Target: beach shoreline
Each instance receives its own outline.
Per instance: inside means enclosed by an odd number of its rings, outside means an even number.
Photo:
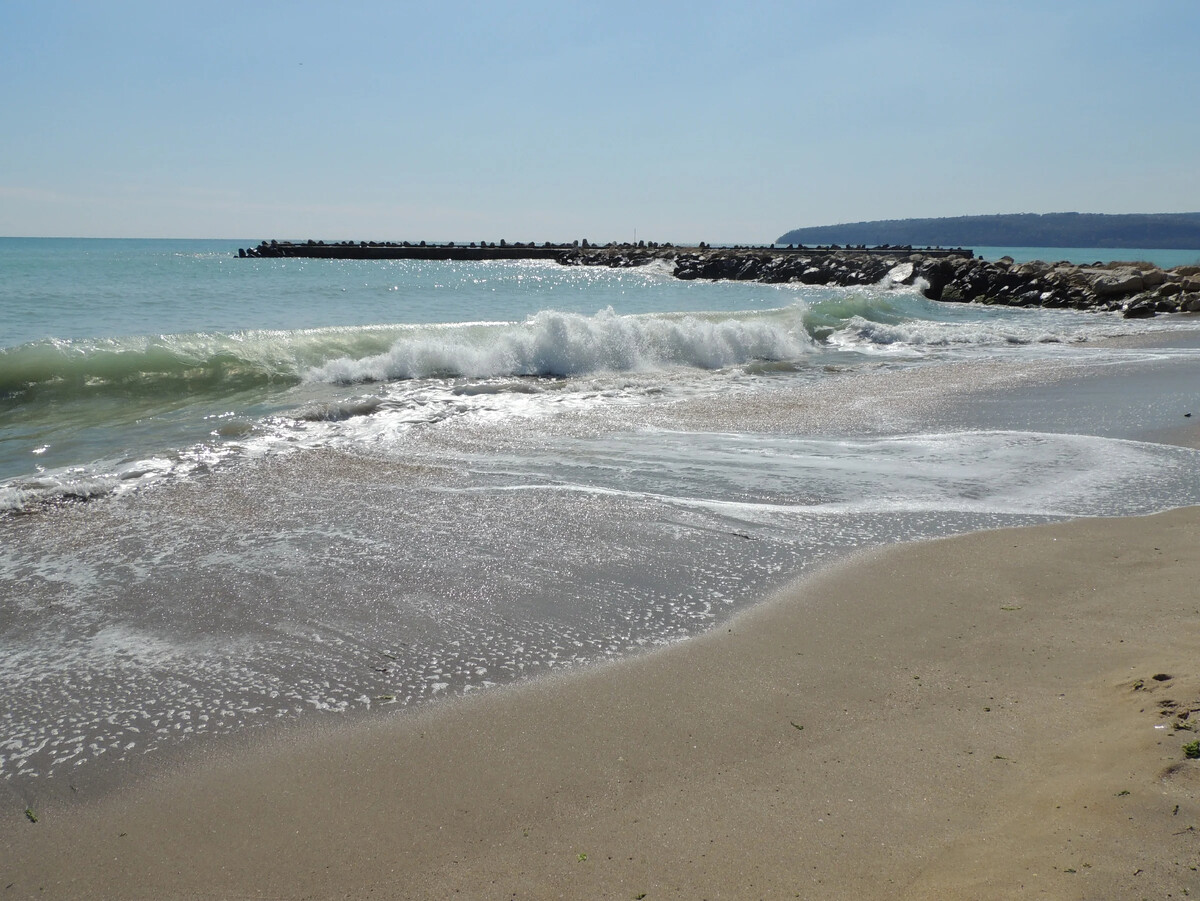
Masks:
[[[8,897],[694,897],[981,897],[1161,894],[1195,888],[1196,762],[1181,757],[1200,698],[1193,651],[1197,529],[1195,466],[1197,331],[1187,328],[1085,342],[1059,326],[1044,334],[1003,318],[1022,354],[962,353],[923,337],[908,356],[863,350],[818,372],[733,371],[621,416],[587,406],[543,419],[465,418],[393,447],[321,445],[126,496],[10,521],[14,595],[41,632],[12,630],[10,725],[13,768],[0,785],[0,884]],[[107,612],[66,641],[51,634],[79,602]],[[21,656],[37,639],[51,650],[46,667]],[[1071,519],[1172,509],[1147,519]],[[651,630],[656,609],[671,609],[673,629]],[[477,453],[500,445],[511,458],[500,467]],[[968,531],[1056,520],[1053,526]],[[576,664],[629,654],[611,665]]]
[[[1194,366],[1189,359],[1173,359],[1163,367],[1152,354],[1144,363],[1133,361],[1119,367],[1044,367],[1031,378],[1004,364],[947,365],[934,372],[919,367],[844,375],[837,390],[810,385],[754,403],[737,396],[666,410],[657,427],[702,435],[713,420],[738,420],[751,434],[816,435],[832,438],[923,433],[934,424],[951,433],[997,430],[1062,432],[1200,448],[1200,424],[1182,415],[1192,400],[1184,387]],[[134,734],[32,777],[18,772],[0,782],[0,798],[9,812],[57,807],[72,809],[98,802],[211,757],[239,757],[263,745],[288,741],[344,724],[350,729],[456,702],[456,695],[481,688],[470,684],[412,701],[393,688],[385,671],[399,669],[403,645],[366,645],[362,664],[381,677],[373,689],[368,678],[356,692],[369,702],[338,709],[293,710],[232,730],[190,730],[182,742],[155,742]],[[59,546],[71,548],[77,540],[100,546],[106,535],[125,536],[141,515],[128,510],[178,508],[200,521],[216,523],[217,534],[195,539],[201,544],[232,540],[261,524],[229,516],[248,507],[267,510],[273,498],[294,492],[300,484],[339,484],[326,502],[313,501],[306,515],[316,523],[338,520],[344,500],[353,496],[359,509],[389,496],[408,470],[392,473],[372,458],[312,452],[293,462],[209,475],[201,482],[130,499],[34,517],[20,523]],[[738,610],[760,603],[787,581],[808,574],[811,560],[751,585],[751,574],[734,564],[720,568],[721,578],[737,589],[738,598],[688,635],[719,628]],[[961,518],[938,530],[863,539],[863,546],[993,527],[980,519],[974,527]],[[681,568],[670,590],[681,596],[711,588],[704,573]],[[185,727],[219,713],[211,704],[196,703],[188,716],[172,716],[162,729]],[[486,677],[502,687],[554,670],[540,666]],[[70,703],[85,702],[92,687],[81,679],[57,680]],[[870,396],[882,389],[897,400],[871,409],[838,401],[847,396]],[[319,579],[302,588],[305,605],[321,601],[323,584]],[[1172,505],[1170,493],[1159,492],[1159,500],[1123,512],[1146,512]],[[262,705],[267,689],[247,684],[244,705]],[[854,552],[853,540],[843,547],[824,551],[827,563]],[[405,540],[402,532],[372,534],[386,547]],[[1182,349],[1194,346],[1195,334],[1176,339]],[[733,546],[756,547],[734,532]],[[390,607],[385,592],[377,604],[385,616]],[[240,590],[228,599],[236,608],[246,593]],[[209,634],[221,635],[221,621],[208,625]],[[145,734],[151,714],[144,714],[138,724]],[[539,562],[526,558],[525,567],[536,572]],[[168,535],[178,527],[179,519],[169,519]],[[54,679],[31,672],[44,684]],[[456,567],[446,577],[459,580]]]
[[[1081,897],[1197,891],[1200,761],[1185,760],[1181,745],[1195,736],[1176,714],[1200,705],[1200,675],[1193,666],[1200,509],[1188,508],[1144,518],[1090,520],[985,532],[864,552],[822,571],[707,635],[624,661],[484,693],[384,721],[351,724],[201,762],[63,816],[50,807],[32,824],[5,812],[1,881],[9,897],[444,897],[728,897]]]

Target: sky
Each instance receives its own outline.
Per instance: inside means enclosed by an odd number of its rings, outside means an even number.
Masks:
[[[354,240],[770,242],[791,228],[876,219],[1026,212],[1200,212],[1200,4],[1192,0],[953,2],[620,2],[314,2],[196,3],[0,1],[0,235]]]

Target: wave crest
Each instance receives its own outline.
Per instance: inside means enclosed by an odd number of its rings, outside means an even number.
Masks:
[[[757,361],[795,360],[812,347],[796,313],[777,310],[759,314],[619,315],[610,307],[592,316],[551,311],[538,312],[523,323],[481,326],[473,325],[421,330],[399,338],[386,352],[363,358],[341,357],[306,373],[309,380],[342,383],[432,377],[569,376],[601,372],[644,371],[672,367],[714,369]]]

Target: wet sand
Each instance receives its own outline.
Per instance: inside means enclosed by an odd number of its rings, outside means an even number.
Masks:
[[[840,898],[1179,897],[1200,887],[1200,760],[1187,760],[1182,746],[1200,736],[1200,672],[1196,648],[1200,615],[1200,508],[1139,519],[1093,520],[972,535],[863,553],[807,579],[715,633],[636,659],[477,695],[410,714],[222,753],[100,802],[39,810],[36,824],[10,808],[0,823],[0,883],[4,897],[239,898]]]

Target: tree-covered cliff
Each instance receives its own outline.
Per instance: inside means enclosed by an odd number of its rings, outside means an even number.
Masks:
[[[953,246],[1142,248],[1200,249],[1200,213],[1148,214],[1098,214],[1069,212],[1044,214],[1011,214],[923,219],[884,220],[795,229],[779,237],[775,243],[817,245],[837,244]]]

